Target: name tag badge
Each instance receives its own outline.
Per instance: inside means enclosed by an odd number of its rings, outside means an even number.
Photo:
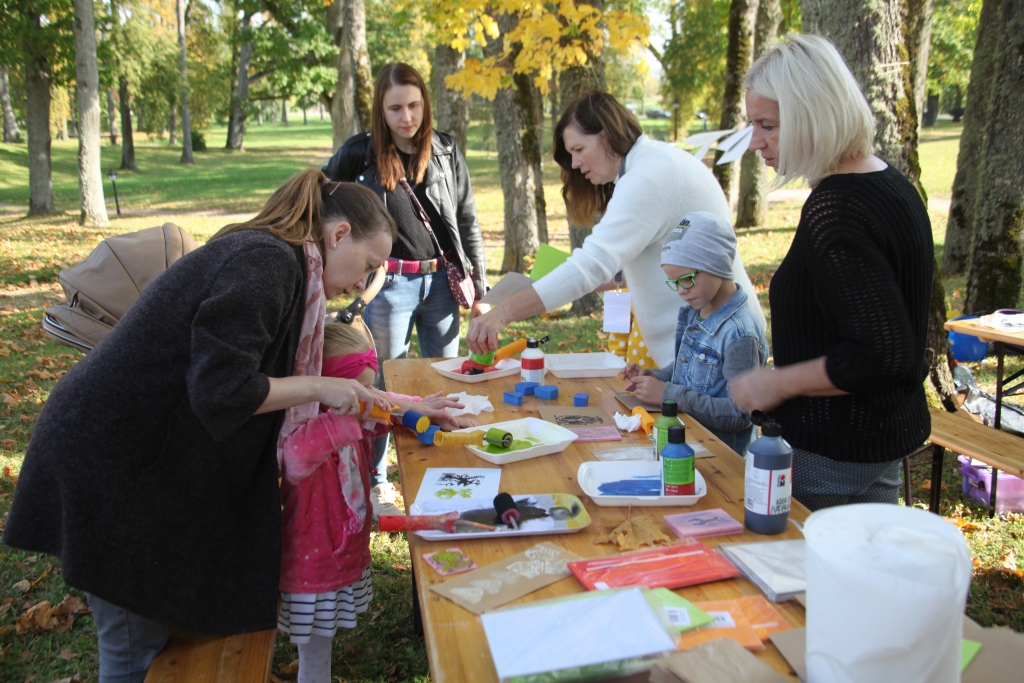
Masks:
[[[604,310],[603,331],[607,332],[628,334],[630,330],[631,316],[631,296],[629,292],[615,291],[604,291]]]

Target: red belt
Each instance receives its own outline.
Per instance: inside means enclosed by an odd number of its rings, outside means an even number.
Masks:
[[[441,258],[434,259],[423,261],[402,260],[388,257],[386,261],[386,273],[416,274],[430,274],[436,272],[441,269],[443,262]]]

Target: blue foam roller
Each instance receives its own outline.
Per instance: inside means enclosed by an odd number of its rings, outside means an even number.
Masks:
[[[574,395],[574,407],[587,407],[589,400],[589,393],[578,393]]]
[[[557,398],[559,393],[558,391],[558,387],[553,385],[541,385],[534,388],[534,395],[538,398],[546,400],[552,400]]]
[[[427,431],[421,434],[417,434],[417,438],[423,443],[429,445],[433,445],[434,438],[434,434],[441,428],[436,425],[431,425],[427,430]]]
[[[522,394],[527,395],[534,395],[534,389],[538,386],[540,386],[540,384],[536,382],[523,382],[515,384],[515,391]]]
[[[525,397],[523,393],[516,391],[518,392],[504,392],[504,402],[510,404],[518,406],[522,406]]]
[[[412,410],[406,410],[402,416],[402,424],[407,428],[418,433],[426,433],[424,432],[418,432],[417,425],[420,421],[424,419],[423,415]]]

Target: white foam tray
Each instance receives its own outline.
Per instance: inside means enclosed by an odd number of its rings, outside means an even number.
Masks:
[[[624,369],[626,364],[624,359],[609,352],[549,354],[545,356],[546,369],[559,379],[601,377],[611,377],[616,375]]]
[[[467,446],[474,454],[491,463],[501,465],[560,452],[578,438],[577,434],[556,424],[532,417],[478,426],[456,431],[477,431],[495,428],[511,433],[514,440],[528,436],[541,440],[541,444],[527,449],[517,450],[499,454],[492,454],[476,446]]]
[[[515,359],[507,359],[501,362],[509,366],[489,373],[483,373],[475,375],[461,375],[461,367],[468,357],[453,358],[432,363],[431,365],[438,373],[447,378],[466,383],[477,383],[519,374],[521,370],[520,360]]]
[[[604,483],[618,481],[634,477],[660,475],[662,463],[658,461],[605,461],[585,462],[580,465],[577,477],[582,490],[597,506],[690,506],[696,504],[707,492],[707,486],[700,472],[695,469],[695,494],[675,496],[646,496],[608,495],[602,494],[599,488]]]

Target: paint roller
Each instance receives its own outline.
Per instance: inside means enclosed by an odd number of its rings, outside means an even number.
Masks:
[[[513,439],[512,434],[496,428],[490,428],[486,432],[478,430],[467,432],[436,432],[434,436],[434,446],[469,445],[485,447],[492,446],[507,449],[511,447]]]
[[[467,360],[463,362],[462,369],[462,374],[481,374],[485,372],[492,371],[497,363],[522,351],[527,347],[527,339],[521,338],[496,350],[484,353],[471,354]]]
[[[516,530],[519,530],[519,522],[521,515],[513,498],[509,493],[501,492],[493,500],[495,510],[499,518],[507,525]]]
[[[641,406],[635,406],[631,413],[634,416],[640,415],[641,419],[641,427],[645,433],[649,436],[652,434],[654,422],[654,418]]]
[[[395,410],[391,411],[387,411],[374,404],[371,409],[370,417],[383,420],[393,424],[399,424],[419,434],[425,433],[430,426],[430,422],[429,418],[412,410],[400,411]],[[365,402],[360,401],[360,412],[365,411]]]
[[[378,518],[378,527],[380,531],[397,532],[409,532],[434,530],[449,533],[458,533],[459,529],[489,531],[496,531],[497,527],[461,519],[457,511],[434,515],[419,515],[403,516],[399,515],[389,516],[385,515]]]

